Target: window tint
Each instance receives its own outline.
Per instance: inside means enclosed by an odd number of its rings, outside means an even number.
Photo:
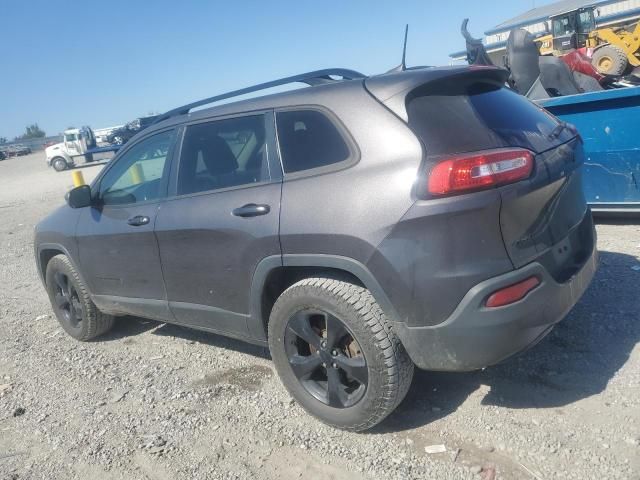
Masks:
[[[219,189],[265,181],[270,178],[268,168],[265,138],[265,128],[264,115],[242,117],[194,125],[187,127],[183,143],[178,178],[178,195]]]
[[[314,110],[297,110],[277,113],[277,130],[284,171],[290,173],[330,165],[346,160],[350,154],[349,149],[343,138],[331,121],[323,114]]]
[[[580,33],[588,34],[595,29],[595,23],[593,13],[594,12],[590,10],[580,12],[579,16],[578,29]]]
[[[168,131],[153,136],[139,142],[121,156],[100,181],[100,195],[104,204],[128,204],[157,199],[165,195],[161,189],[162,179],[165,174],[168,154],[174,139],[174,131]]]
[[[575,30],[574,21],[576,15],[570,15],[553,20],[553,32],[555,36],[560,36],[572,34]]]
[[[470,85],[440,85],[418,93],[407,101],[407,110],[410,126],[422,140],[429,155],[449,154],[513,146],[518,146],[538,151],[552,147],[548,136],[558,124],[553,118],[522,96],[500,86],[483,83],[475,83]]]

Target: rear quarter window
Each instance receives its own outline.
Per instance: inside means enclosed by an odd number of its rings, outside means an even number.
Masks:
[[[284,173],[294,173],[340,163],[350,158],[350,151],[344,138],[329,118],[317,110],[301,110],[284,111],[276,113],[277,132]]]
[[[410,126],[423,142],[429,155],[451,154],[507,147],[522,147],[538,152],[546,150],[555,146],[549,135],[557,125],[557,120],[522,96],[499,85],[488,83],[472,83],[474,84],[430,85],[426,88],[417,90],[407,98],[407,111]]]

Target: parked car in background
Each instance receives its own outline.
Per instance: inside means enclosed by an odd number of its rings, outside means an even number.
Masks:
[[[575,130],[506,87],[507,72],[501,68],[469,67],[413,69],[369,77],[350,70],[334,69],[307,73],[199,101],[173,110],[122,148],[91,184],[71,189],[63,206],[38,224],[35,231],[35,261],[59,323],[69,335],[85,342],[110,330],[115,316],[134,315],[223,334],[267,347],[283,384],[302,407],[329,425],[358,432],[375,426],[398,406],[409,389],[414,370],[469,371],[492,365],[538,342],[563,318],[587,289],[597,267],[595,229],[582,189],[581,177],[585,158],[582,141]],[[194,111],[199,106],[295,81],[310,87]]]
[[[96,140],[97,145],[102,146],[110,144],[109,140],[109,136],[115,131],[124,128],[124,124],[111,127],[106,127],[94,129],[93,130]]]
[[[5,150],[0,149],[0,161],[7,159],[7,155],[6,154],[4,151]]]
[[[23,156],[31,153],[32,152],[31,148],[25,146],[21,144],[12,144],[5,147],[4,146],[4,150],[5,154],[9,157],[19,156]]]
[[[125,143],[135,135],[155,122],[158,116],[148,116],[146,117],[141,117],[129,122],[123,126],[115,129],[106,136],[107,142],[113,145],[121,145]]]

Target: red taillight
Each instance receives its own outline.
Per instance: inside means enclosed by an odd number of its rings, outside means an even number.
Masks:
[[[528,278],[525,280],[497,291],[490,295],[486,302],[486,306],[491,308],[496,307],[504,306],[518,301],[525,297],[528,293],[539,285],[541,280],[534,276]]]
[[[503,150],[457,156],[446,159],[436,164],[431,171],[428,180],[428,190],[431,195],[443,195],[471,190],[483,189],[514,182],[528,178],[533,170],[534,158],[531,152],[521,149]]]

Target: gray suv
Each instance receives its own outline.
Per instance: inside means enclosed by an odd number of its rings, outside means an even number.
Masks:
[[[375,426],[396,408],[409,389],[414,369],[466,371],[490,366],[536,343],[565,316],[589,285],[597,265],[594,225],[581,188],[583,147],[577,131],[505,87],[507,71],[491,67],[418,68],[371,77],[343,69],[319,71],[275,81],[186,105],[169,112],[126,144],[90,185],[70,191],[65,205],[39,223],[35,236],[36,263],[60,324],[73,337],[84,342],[110,330],[115,316],[132,315],[209,331],[269,347],[277,373],[290,393],[306,410],[331,426],[358,431]],[[310,87],[203,109],[193,109],[231,97],[291,82],[304,82]]]

